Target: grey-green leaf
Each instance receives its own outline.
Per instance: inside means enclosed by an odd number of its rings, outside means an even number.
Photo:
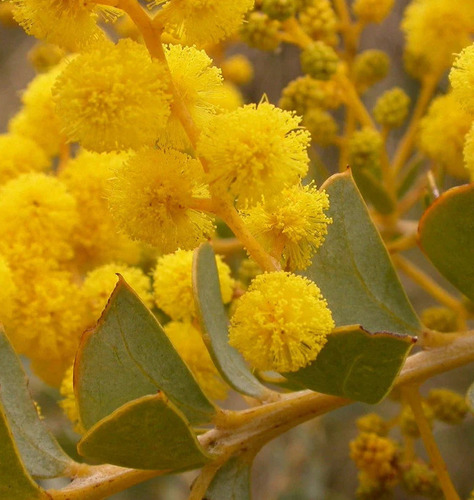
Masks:
[[[68,474],[68,470],[75,462],[65,453],[40,419],[28,388],[28,381],[19,359],[10,344],[2,328],[0,326],[0,384],[1,390],[0,399],[24,464],[32,476],[40,478],[53,478]]]
[[[228,319],[223,305],[215,256],[212,247],[206,243],[195,250],[193,265],[193,288],[197,312],[203,332],[203,338],[213,360],[221,375],[232,388],[241,393],[264,400],[270,391],[253,376],[242,357],[228,342]]]
[[[82,422],[85,428],[89,428],[121,406],[132,400],[161,391],[182,411],[193,425],[211,422],[217,408],[205,396],[189,369],[179,356],[158,322],[132,289],[119,276],[119,281],[95,329],[83,335],[76,359],[74,372],[75,390]]]
[[[204,500],[250,500],[251,496],[250,491],[250,479],[251,461],[245,456],[231,457],[217,472],[212,481],[205,495]]]
[[[387,331],[414,335],[420,332],[421,325],[401,285],[379,233],[371,220],[366,206],[352,178],[350,171],[334,175],[322,186],[329,195],[330,205],[328,214],[333,220],[324,243],[315,256],[311,266],[303,273],[318,285],[327,301],[337,326],[360,324],[365,329],[372,332]]]

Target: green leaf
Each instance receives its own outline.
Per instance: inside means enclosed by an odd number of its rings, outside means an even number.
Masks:
[[[12,430],[9,426],[6,414],[0,405],[0,498],[11,500],[30,500],[45,499],[50,498],[39,487],[30,476],[21,460],[18,449],[15,443]]]
[[[74,371],[75,389],[81,420],[86,430],[124,404],[143,396],[163,391],[192,424],[209,423],[212,419],[216,410],[213,404],[207,399],[191,373],[174,348],[156,319],[130,287],[119,276],[119,281],[95,329],[84,334],[76,358]]]
[[[424,213],[419,224],[419,241],[424,252],[440,272],[446,278],[468,298],[474,301],[474,184],[453,187],[441,195]]]
[[[415,341],[413,337],[384,332],[380,333],[369,333],[358,325],[339,327],[328,336],[328,341],[315,360],[308,366],[296,372],[283,374],[289,379],[296,381],[308,388],[315,391],[347,398],[372,404],[380,401],[389,391]]]
[[[250,491],[250,478],[251,460],[243,456],[233,457],[229,460],[218,470],[211,483],[205,495],[205,500],[250,500],[251,496]]]
[[[96,424],[86,433],[78,444],[78,451],[84,457],[119,466],[140,469],[165,470],[172,472],[194,469],[200,467],[211,459],[200,445],[183,413],[169,401],[162,393],[145,396],[124,405]]]
[[[474,383],[472,383],[468,389],[466,395],[466,401],[468,405],[471,412],[474,413]]]
[[[353,172],[354,179],[364,198],[371,202],[375,209],[382,214],[389,214],[393,212],[395,208],[395,202],[382,184],[371,172],[366,169],[354,169]]]
[[[360,324],[368,331],[374,332],[387,331],[413,335],[419,333],[421,325],[401,285],[382,240],[370,217],[365,204],[360,195],[349,171],[334,175],[322,186],[329,195],[330,205],[328,214],[333,220],[324,243],[318,251],[305,275],[318,285],[327,301],[337,326]]]
[[[260,399],[264,399],[268,389],[264,386],[252,375],[240,353],[228,344],[228,319],[223,305],[215,256],[212,247],[206,243],[195,250],[193,265],[193,288],[197,312],[203,332],[203,338],[215,365],[226,382],[238,392]]]
[[[75,463],[65,453],[40,419],[28,389],[28,381],[19,359],[10,344],[2,328],[0,326],[0,385],[1,389],[0,400],[12,431],[18,449],[27,469],[32,476],[40,478],[52,478],[67,475],[69,467]]]

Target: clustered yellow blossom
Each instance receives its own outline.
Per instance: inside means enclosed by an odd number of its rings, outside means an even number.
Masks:
[[[165,255],[159,258],[155,269],[153,275],[154,282],[153,287],[156,305],[174,320],[190,320],[196,316],[192,284],[192,275],[193,255],[192,251],[179,250],[172,254]],[[230,269],[218,255],[216,261],[223,303],[228,304],[232,298],[234,285],[234,281],[231,277]]]
[[[73,366],[70,366],[65,373],[65,374],[60,386],[60,393],[63,399],[59,401],[59,404],[70,421],[73,425],[74,430],[79,434],[83,434],[85,431],[80,422],[79,412],[76,401],[73,384]]]
[[[380,23],[386,18],[392,9],[394,4],[394,0],[355,0],[352,5],[352,10],[361,21],[365,23]]]
[[[474,44],[470,44],[459,54],[454,63],[449,76],[453,90],[453,94],[463,108],[472,115],[474,115]]]
[[[153,145],[166,125],[170,112],[171,95],[168,91],[167,74],[164,66],[151,58],[144,46],[125,38],[115,45],[105,41],[89,51],[80,54],[69,62],[56,81],[53,92],[57,112],[65,133],[71,141],[79,141],[84,148],[99,152],[119,150],[131,148],[137,149],[145,145]]]
[[[164,253],[173,251],[179,248],[192,249],[212,235],[214,228],[211,218],[193,207],[201,200],[208,198],[208,190],[205,184],[201,166],[199,162],[184,153],[171,149],[159,149],[145,148],[137,153],[117,169],[111,183],[109,198],[111,209],[119,224],[131,237],[152,244]]]
[[[174,347],[191,370],[200,386],[210,398],[224,400],[227,394],[228,388],[220,377],[203,341],[200,331],[194,327],[192,323],[187,321],[171,321],[165,325],[164,330],[171,341]]]
[[[18,290],[13,278],[13,275],[7,260],[0,254],[0,323],[4,324],[10,322],[14,312],[15,300]]]
[[[289,112],[284,111],[266,102],[262,102],[257,106],[253,104],[242,107],[233,112],[214,116],[210,121],[208,127],[203,130],[198,146],[198,153],[208,161],[210,169],[209,178],[212,191],[223,193],[229,191],[241,202],[250,201],[258,201],[262,195],[270,197],[280,193],[281,189],[288,185],[294,184],[306,174],[309,160],[306,149],[309,143],[310,137],[308,132],[300,128],[300,118]]]
[[[247,292],[238,300],[229,331],[229,343],[238,350],[253,367],[259,370],[271,370],[281,372],[293,372],[307,365],[315,359],[327,341],[327,337],[335,326],[331,313],[316,284],[305,278],[284,272],[273,272],[259,275],[253,280]]]
[[[468,171],[470,176],[471,182],[474,182],[474,121],[468,133],[466,134],[463,152],[463,155],[465,166]]]
[[[323,213],[329,208],[329,200],[327,194],[319,191],[313,186],[301,186],[297,185],[283,190],[281,198],[273,198],[268,201],[264,200],[256,205],[244,211],[245,221],[250,230],[262,243],[269,253],[282,262],[285,268],[289,270],[302,270],[309,266],[313,255],[323,242],[327,233],[327,225],[333,221]]]

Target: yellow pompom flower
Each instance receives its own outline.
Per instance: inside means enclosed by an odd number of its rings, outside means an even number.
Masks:
[[[237,86],[232,83],[224,81],[223,85],[220,89],[218,94],[212,99],[212,103],[222,112],[228,112],[233,111],[244,105],[244,99],[242,94]]]
[[[394,4],[394,0],[355,0],[352,6],[353,11],[360,20],[365,23],[380,23],[386,18],[392,9]]]
[[[50,156],[58,154],[61,145],[65,139],[61,132],[61,128],[52,97],[52,88],[63,66],[59,65],[48,72],[38,75],[31,81],[21,97],[24,106],[22,110],[11,119],[9,123],[9,132],[27,137],[34,141]]]
[[[312,362],[323,348],[334,325],[331,313],[316,284],[306,278],[284,272],[273,272],[259,275],[253,280],[248,290],[238,301],[231,322],[229,333],[229,343],[238,350],[253,367],[259,370],[272,370],[280,372],[289,372],[296,371]]]
[[[466,136],[464,145],[463,154],[465,166],[468,171],[470,176],[471,182],[474,182],[474,122]]]
[[[178,250],[174,253],[163,256],[158,259],[156,267],[153,273],[154,284],[153,286],[156,305],[174,320],[189,320],[196,316],[192,285],[192,273],[193,251]],[[234,281],[231,276],[230,268],[223,262],[220,256],[216,256],[216,260],[223,303],[226,304],[231,301],[233,293]]]
[[[284,187],[297,183],[307,172],[309,160],[307,150],[310,140],[310,133],[300,127],[301,118],[288,111],[284,111],[266,102],[262,102],[257,106],[253,104],[247,105],[232,112],[214,116],[206,129],[202,132],[198,145],[198,151],[209,163],[210,170],[209,177],[211,189],[221,194],[229,192],[241,202],[260,200],[261,196],[270,197],[280,193]]]
[[[471,126],[472,120],[472,116],[461,108],[454,95],[452,93],[435,98],[431,104],[425,117],[421,120],[419,136],[419,146],[422,152],[424,153],[436,163],[445,167],[448,173],[459,178],[464,178],[468,177],[468,171],[464,168],[463,157],[463,153],[464,139]]]
[[[81,295],[87,306],[87,319],[89,326],[93,324],[97,321],[104,309],[118,281],[117,273],[121,274],[125,280],[138,295],[148,308],[153,307],[153,299],[150,280],[140,268],[128,266],[124,264],[109,263],[99,267],[87,273],[81,288]]]
[[[419,76],[426,75],[426,71],[438,73],[451,65],[454,54],[458,52],[464,47],[471,43],[471,36],[474,31],[474,3],[463,0],[413,0],[405,11],[401,27],[405,34],[406,42],[406,50],[412,60],[416,60],[418,68],[423,68],[423,72]]]
[[[2,237],[0,241],[0,249],[11,262],[15,261],[20,265],[23,261],[27,262],[29,257],[37,257],[61,261],[65,261],[71,258],[73,254],[71,243],[72,235],[78,222],[78,217],[75,200],[67,191],[65,186],[56,178],[37,173],[31,173],[22,175],[5,184],[0,191],[0,226],[2,230]]]
[[[107,195],[111,177],[113,177],[115,169],[119,168],[129,156],[125,154],[104,153],[100,154],[82,150],[76,158],[69,161],[59,175],[60,180],[64,182],[70,193],[76,198],[79,217],[79,225],[73,235],[75,250],[75,262],[82,268],[89,268],[115,261],[136,264],[140,258],[140,245],[123,233],[119,233],[118,224],[109,209]]]
[[[237,54],[230,57],[223,61],[221,66],[224,79],[229,81],[237,85],[243,85],[249,83],[252,79],[254,75],[254,72],[252,64],[248,58],[241,54]]]
[[[472,44],[467,47],[459,54],[454,63],[449,76],[452,87],[452,93],[464,109],[471,114],[474,114],[474,44]]]
[[[74,51],[102,35],[101,30],[96,26],[97,12],[100,8],[93,2],[86,0],[13,0],[15,18],[27,33],[36,37],[61,46],[69,50]],[[111,12],[110,8],[102,8],[103,12]]]
[[[186,249],[193,249],[212,235],[214,229],[212,218],[192,207],[195,202],[208,197],[208,189],[203,181],[202,167],[198,161],[181,152],[170,149],[157,149],[145,148],[139,152],[120,168],[116,170],[116,175],[111,181],[109,200],[112,211],[120,225],[131,237],[149,243],[165,253],[181,248]]]
[[[17,352],[30,358],[33,372],[49,384],[55,386],[59,385],[67,368],[71,365],[79,342],[80,336],[86,326],[84,310],[79,289],[72,274],[62,271],[51,271],[45,272],[45,268],[39,268],[33,275],[24,273],[16,274],[16,286],[23,292],[18,295],[16,307],[22,314],[15,314],[11,321],[6,324],[8,336]]]
[[[44,171],[50,166],[50,162],[46,154],[37,143],[26,137],[15,134],[4,134],[0,136],[0,185],[24,173],[35,171],[39,172]]]
[[[129,149],[137,149],[145,145],[153,145],[165,127],[170,113],[171,96],[168,92],[167,74],[163,64],[151,59],[145,47],[131,40],[125,39],[119,41],[116,45],[105,41],[90,51],[83,53],[72,59],[59,76],[53,90],[53,95],[64,131],[70,140],[80,142],[84,148],[99,152]]]
[[[311,258],[324,241],[327,230],[327,225],[333,221],[323,213],[329,208],[329,199],[326,193],[318,191],[315,186],[306,186],[302,187],[297,185],[283,190],[280,197],[266,200],[244,211],[245,221],[250,230],[271,254],[276,258],[281,260],[287,270],[303,270],[311,264]]]
[[[193,373],[198,383],[205,393],[212,399],[217,399],[222,400],[226,398],[228,388],[219,375],[215,365],[214,365],[205,345],[200,332],[189,322],[170,321],[163,329],[171,341],[174,347]]]
[[[234,0],[230,2],[224,2],[220,0],[153,0],[152,5],[163,4],[162,18],[164,22],[166,31],[170,32],[179,38],[188,45],[196,44],[200,45],[210,42],[216,42],[232,34],[242,23],[244,14],[252,8],[255,0]]]
[[[206,53],[193,47],[184,47],[180,45],[170,45],[165,48],[165,53],[175,87],[181,97],[197,127],[201,128],[206,125],[210,117],[218,111],[217,105],[222,91],[222,77],[220,69],[212,65],[212,61]],[[178,117],[172,111],[165,130],[160,138],[161,143],[180,149],[187,148],[191,145]]]
[[[13,315],[14,307],[17,291],[17,287],[14,281],[12,272],[8,263],[4,256],[0,255],[0,323],[5,324],[9,323]]]
[[[80,422],[80,418],[75,396],[73,384],[73,366],[70,366],[65,373],[59,389],[61,395],[64,399],[60,400],[59,404],[66,416],[73,425],[73,430],[79,434],[84,434],[85,430]]]

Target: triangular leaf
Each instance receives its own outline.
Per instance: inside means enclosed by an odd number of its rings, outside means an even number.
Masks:
[[[312,265],[303,273],[319,286],[328,303],[337,326],[360,324],[368,331],[388,331],[413,335],[420,332],[421,325],[400,283],[379,233],[371,220],[366,206],[360,195],[349,171],[342,174],[333,175],[323,186],[329,196],[330,204],[328,214],[333,220],[324,243],[315,255]]]
[[[228,319],[223,305],[215,256],[212,247],[208,244],[204,244],[195,250],[193,265],[193,288],[197,312],[203,332],[203,339],[215,364],[221,375],[232,388],[241,393],[264,400],[269,390],[264,386],[253,376],[242,357],[228,342]]]
[[[121,277],[95,329],[84,334],[76,358],[74,373],[75,389],[81,420],[86,430],[124,404],[140,397],[162,391],[180,408],[192,424],[207,423],[211,421],[216,410],[213,404],[207,399],[191,373],[176,351],[156,319]]]
[[[29,475],[24,465],[21,460],[18,449],[14,441],[13,433],[9,426],[6,415],[0,404],[0,498],[11,500],[40,500],[50,498],[38,486]]]
[[[8,340],[2,328],[0,326],[0,385],[1,389],[0,400],[6,414],[22,459],[31,476],[41,478],[53,478],[68,474],[68,470],[75,463],[65,453],[40,419],[28,389],[28,380],[19,360]]]
[[[238,456],[230,459],[218,470],[211,483],[205,495],[205,500],[250,500],[251,496],[250,491],[250,473],[252,461],[246,456]]]
[[[453,187],[441,195],[424,213],[419,224],[419,239],[422,249],[440,272],[467,297],[474,301],[474,184]]]
[[[80,454],[87,458],[124,467],[143,469],[178,471],[193,469],[200,467],[211,459],[201,446],[183,414],[161,393],[143,397],[128,403],[118,409],[92,427],[83,437],[77,446]]]
[[[406,358],[415,341],[413,337],[384,332],[380,333],[369,333],[358,325],[336,328],[328,337],[328,341],[315,360],[308,366],[296,372],[283,374],[290,380],[294,380],[315,391],[373,404],[378,402],[388,393]]]

